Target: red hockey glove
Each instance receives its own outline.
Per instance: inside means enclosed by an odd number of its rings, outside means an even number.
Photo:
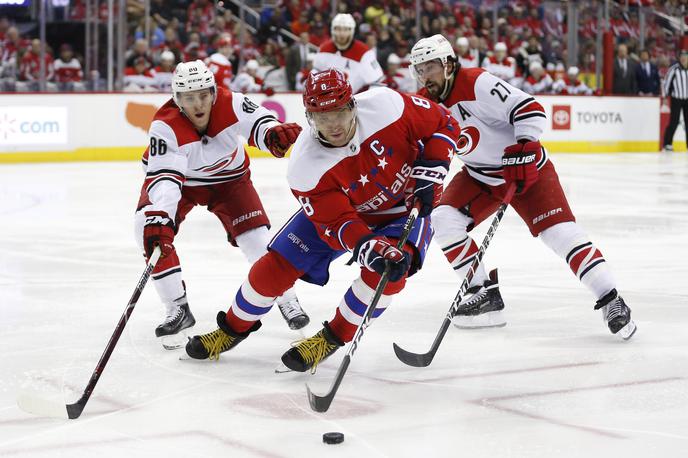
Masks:
[[[296,140],[302,129],[297,123],[284,123],[270,128],[266,133],[266,137],[265,142],[270,152],[276,157],[280,158],[284,157],[288,149]]]
[[[373,234],[362,238],[357,244],[353,254],[358,263],[368,269],[382,275],[385,269],[386,263],[389,262],[391,267],[389,277],[389,281],[394,282],[400,280],[409,269],[411,261],[409,253],[397,249],[386,237],[378,235]]]
[[[145,213],[144,231],[143,232],[144,250],[147,258],[150,258],[155,246],[159,245],[161,249],[161,258],[173,253],[174,247],[172,243],[174,238],[174,222],[169,218],[168,214],[162,211],[150,211]]]
[[[525,193],[538,179],[537,156],[542,147],[539,141],[533,141],[531,142],[521,142],[506,148],[502,157],[503,177],[508,187],[512,183],[516,183],[516,193],[519,194]]]
[[[274,88],[270,87],[266,87],[268,88],[264,88],[262,91],[265,95],[269,97],[275,94],[275,92]]]
[[[424,160],[420,159],[415,161],[410,177],[409,185],[413,188],[407,191],[406,204],[408,208],[413,207],[415,201],[420,201],[419,217],[423,217],[428,216],[439,203],[442,196],[443,188],[443,184],[448,172],[449,162],[438,160]]]

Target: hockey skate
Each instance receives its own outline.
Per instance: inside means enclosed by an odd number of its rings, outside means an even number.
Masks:
[[[493,327],[502,327],[506,325],[506,321],[503,315],[504,304],[499,289],[497,270],[496,268],[489,273],[489,278],[485,281],[483,285],[474,286],[468,289],[466,296],[462,301],[453,316],[452,321],[455,326],[459,328],[467,328],[471,329]]]
[[[629,339],[633,336],[637,329],[636,325],[631,318],[631,310],[626,304],[622,297],[618,294],[616,289],[613,289],[599,300],[598,300],[594,308],[595,310],[602,309],[603,315],[603,319],[607,324],[612,334],[618,335],[625,340]]]
[[[251,333],[257,331],[262,325],[260,321],[255,322],[253,326],[247,331],[242,333],[238,333],[232,330],[227,324],[225,320],[226,312],[220,311],[217,315],[216,320],[219,328],[209,333],[195,336],[189,339],[185,348],[187,353],[191,358],[198,359],[213,359],[218,360],[220,353],[225,352],[233,348],[248,337]]]
[[[323,329],[311,337],[297,342],[286,352],[282,355],[281,360],[285,367],[276,369],[276,372],[285,372],[290,371],[305,372],[309,370],[314,374],[318,364],[333,354],[336,350],[344,345],[344,344],[331,330],[327,321],[323,322]]]
[[[290,329],[295,330],[301,329],[309,324],[310,320],[309,316],[305,313],[301,307],[297,297],[288,298],[284,296],[279,296],[275,302],[279,309],[284,319],[287,323]]]
[[[195,318],[191,312],[185,295],[182,298],[175,300],[173,304],[168,305],[166,319],[155,330],[156,337],[161,338],[161,342],[164,348],[170,350],[181,348],[186,340],[186,330],[195,325]]]

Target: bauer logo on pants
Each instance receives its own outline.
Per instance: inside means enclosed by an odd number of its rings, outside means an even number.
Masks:
[[[552,110],[552,130],[571,130],[571,105],[553,105]]]
[[[235,226],[240,223],[252,218],[262,215],[264,213],[260,210],[256,210],[251,212],[234,219],[232,222],[232,226]]]

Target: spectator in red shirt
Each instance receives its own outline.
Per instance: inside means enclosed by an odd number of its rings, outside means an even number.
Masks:
[[[292,33],[298,36],[302,33],[310,31],[310,25],[308,19],[308,15],[307,11],[303,10],[299,15],[297,20],[292,21],[291,26]]]
[[[40,71],[40,60],[41,42],[38,38],[31,41],[31,48],[22,56],[19,67],[19,80],[17,83],[17,91],[35,91],[39,90]],[[44,60],[45,66],[46,89],[50,91],[54,91],[58,88],[52,81],[54,77],[53,58],[46,49]]]

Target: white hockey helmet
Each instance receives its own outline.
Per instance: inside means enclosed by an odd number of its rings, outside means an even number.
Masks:
[[[393,53],[392,53],[388,56],[387,60],[387,64],[400,65],[401,65],[401,59],[397,54]]]
[[[494,49],[495,52],[507,52],[507,47],[506,43],[502,42],[499,42],[495,44]]]
[[[411,70],[411,74],[416,80],[418,77],[415,67],[420,64],[434,60],[439,59],[444,67],[449,60],[456,62],[456,55],[450,42],[442,34],[437,34],[430,37],[419,40],[412,48],[410,58]]]
[[[255,59],[251,59],[246,62],[245,67],[248,70],[252,70],[256,71],[259,69],[259,65],[257,61]]]
[[[168,50],[164,50],[160,55],[160,61],[167,61],[173,63],[174,63],[176,59],[174,53]]]
[[[457,47],[462,48],[468,48],[470,43],[469,42],[468,38],[461,36],[456,40]]]
[[[331,35],[333,35],[335,27],[338,27],[346,29],[350,29],[353,35],[356,25],[356,23],[352,15],[347,13],[340,13],[335,15],[331,23]]]
[[[569,67],[567,74],[572,77],[577,77],[579,73],[579,68],[576,66],[573,66]]]
[[[216,98],[217,89],[214,75],[207,67],[203,61],[199,60],[182,62],[177,65],[174,72],[172,80],[173,99],[178,106],[180,106],[177,94],[210,88],[213,95],[213,104]]]

